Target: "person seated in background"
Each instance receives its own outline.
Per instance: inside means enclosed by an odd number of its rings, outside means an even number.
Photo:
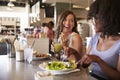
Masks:
[[[68,58],[70,61],[70,59],[74,60],[78,60],[83,54],[82,53],[82,46],[83,48],[82,40],[79,33],[78,34],[77,27],[77,22],[75,14],[71,11],[67,10],[63,12],[60,17],[58,21],[58,26],[56,32],[56,37],[61,44],[62,42],[63,50],[64,50],[64,54],[67,52],[65,51],[69,49],[69,52],[70,54]],[[73,53],[77,55],[74,57]]]
[[[43,31],[44,31],[45,36],[50,39],[51,42],[53,39],[53,30],[52,30],[54,26],[54,25],[53,21],[49,21],[46,26],[45,26]]]
[[[94,77],[95,77],[99,80],[120,80],[120,7],[119,0],[95,0],[90,7],[90,9],[88,13],[88,19],[92,20],[96,33],[92,38],[90,42],[89,46],[86,53],[77,63],[84,67],[88,67],[91,63],[93,66],[93,68],[91,73],[90,74]]]

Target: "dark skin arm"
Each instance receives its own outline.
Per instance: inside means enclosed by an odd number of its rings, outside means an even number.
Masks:
[[[117,68],[117,70],[112,68],[113,67],[108,66],[105,62],[101,60],[99,63],[100,66],[105,73],[108,77],[110,80],[120,80],[120,70],[119,72]],[[120,66],[120,61],[119,64]],[[119,58],[120,58],[120,57],[119,56]]]
[[[115,69],[108,65],[99,57],[95,55],[91,55],[87,54],[88,55],[84,55],[81,60],[80,59],[77,63],[81,65],[85,64],[88,65],[92,62],[94,62],[98,63],[101,68],[109,79],[112,80],[120,80],[120,56],[118,62],[117,69]]]

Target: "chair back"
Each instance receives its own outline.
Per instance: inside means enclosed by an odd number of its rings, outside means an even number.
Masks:
[[[27,41],[27,45],[31,46],[32,44],[33,46],[33,50],[37,51],[37,52],[45,54],[45,53],[49,53],[49,38],[28,38]],[[33,41],[34,42],[34,46],[33,43]],[[35,40],[35,43],[34,41]]]

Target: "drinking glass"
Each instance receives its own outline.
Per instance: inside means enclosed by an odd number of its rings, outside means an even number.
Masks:
[[[28,47],[24,49],[24,60],[25,60],[29,63],[31,63],[33,55],[33,48],[29,47]]]
[[[56,40],[54,40],[54,49],[55,57],[59,60],[60,59],[60,55],[62,48],[62,44]]]
[[[60,53],[62,48],[62,44],[61,44],[57,42],[55,43],[54,44],[54,49],[55,53]]]

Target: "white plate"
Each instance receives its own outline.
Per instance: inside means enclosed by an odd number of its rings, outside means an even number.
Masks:
[[[34,57],[31,59],[36,60],[47,59],[50,57]]]
[[[59,70],[50,70],[46,69],[46,67],[47,63],[45,62],[39,65],[39,67],[43,70],[50,71],[52,75],[67,74],[73,72],[80,71],[80,69],[76,69],[75,67],[75,69],[71,69]]]
[[[53,76],[52,75],[46,76],[42,76],[42,77],[36,72],[34,75],[34,79],[37,80],[53,80]],[[38,72],[39,72],[39,71],[38,70]]]

